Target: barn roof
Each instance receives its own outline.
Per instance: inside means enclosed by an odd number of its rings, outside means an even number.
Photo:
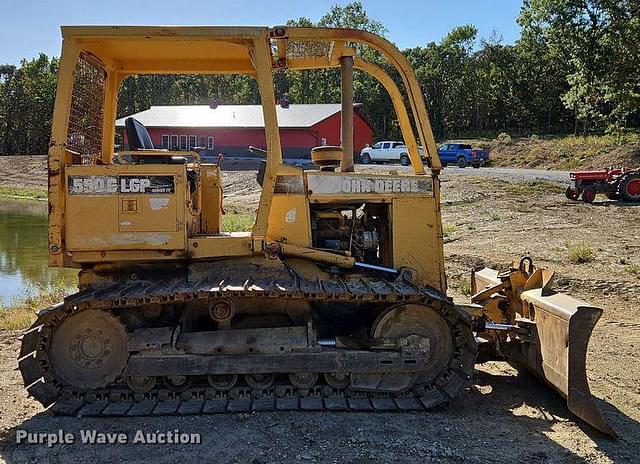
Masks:
[[[153,106],[149,109],[131,115],[147,127],[193,127],[256,128],[264,127],[263,113],[261,105],[220,105],[213,109],[207,105],[177,105],[175,106]],[[305,128],[310,127],[341,111],[341,104],[290,104],[288,108],[276,107],[279,128]],[[124,127],[125,118],[121,118],[116,121],[116,127]],[[356,103],[355,107],[362,106]]]

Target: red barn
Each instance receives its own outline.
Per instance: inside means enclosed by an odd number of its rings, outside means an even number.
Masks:
[[[250,156],[247,146],[266,147],[262,107],[258,105],[220,105],[214,108],[207,105],[190,105],[188,106],[153,106],[147,110],[131,115],[146,126],[155,147],[176,150],[204,149],[206,154],[222,153],[228,156]],[[341,104],[291,104],[287,107],[277,106],[277,113],[283,156],[290,158],[309,158],[311,148],[322,145],[340,145],[341,125]],[[354,104],[354,150],[358,153],[367,144],[372,144],[373,128],[359,112],[361,104]],[[124,118],[116,120],[116,127],[122,130],[124,148],[127,147],[126,131],[124,131]]]

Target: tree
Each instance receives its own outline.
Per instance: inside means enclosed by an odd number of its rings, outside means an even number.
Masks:
[[[640,82],[638,69],[640,32],[639,20],[640,10],[638,0],[525,0],[519,20],[523,28],[523,35],[533,37],[544,45],[546,53],[550,56],[554,64],[563,70],[569,87],[562,96],[563,104],[575,114],[575,132],[578,133],[578,122],[582,124],[582,134],[586,135],[593,125],[601,121],[618,126],[624,123],[633,110],[637,97]]]
[[[292,103],[331,103],[340,101],[340,72],[336,69],[324,69],[322,70],[290,71],[281,71],[275,76],[277,97],[286,94]],[[397,121],[394,115],[391,101],[382,85],[374,78],[357,70],[354,73],[354,100],[362,104],[361,114],[372,124],[376,138],[388,137],[390,132],[397,134]],[[315,23],[308,18],[304,17],[287,22],[287,26],[353,28],[385,36],[388,31],[380,21],[369,18],[361,2],[356,1],[342,6],[335,5]],[[360,45],[348,44],[356,47],[358,55],[373,63],[383,66],[384,64],[378,52]]]
[[[58,59],[49,60],[46,55],[41,53],[38,58],[30,60],[22,60],[20,68],[10,65],[0,66],[0,140],[2,144],[0,150],[5,154],[33,154],[46,153],[51,128],[51,124],[57,79]]]
[[[439,44],[431,43],[424,47],[416,47],[405,51],[423,91],[432,121],[432,125],[437,138],[445,138],[452,132],[461,132],[471,128],[474,111],[474,103],[475,85],[473,76],[474,66],[471,52],[478,30],[470,24],[453,29]]]

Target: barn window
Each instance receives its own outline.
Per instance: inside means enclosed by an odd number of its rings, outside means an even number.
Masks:
[[[326,137],[322,137],[321,140],[321,144],[322,146],[326,146],[327,145],[327,141]]]
[[[197,138],[195,135],[191,135],[190,137],[189,135],[189,148],[190,150],[194,150],[197,146]]]
[[[176,135],[171,135],[171,150],[178,150],[178,136]]]
[[[187,136],[185,135],[180,135],[180,150],[186,151],[187,150],[188,150],[187,140]]]
[[[199,147],[204,148],[206,147],[206,137],[202,136],[200,136],[199,139]]]
[[[214,137],[210,136],[208,138],[207,149],[209,150],[213,150],[215,145],[214,144]]]
[[[161,142],[162,148],[167,149],[169,148],[169,142],[170,136],[168,135],[162,135],[161,138]]]

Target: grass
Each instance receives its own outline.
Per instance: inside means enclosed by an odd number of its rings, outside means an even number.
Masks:
[[[23,198],[30,199],[43,200],[47,199],[47,191],[43,189],[36,189],[24,187],[8,187],[0,186],[0,197]]]
[[[636,276],[640,276],[640,264],[630,264],[624,267],[625,271],[626,272]]]
[[[222,230],[226,232],[236,232],[247,231],[251,230],[255,221],[255,214],[239,213],[231,213],[223,215],[222,220]]]
[[[452,280],[451,285],[453,288],[457,289],[457,291],[466,296],[471,296],[472,294],[471,284],[469,279],[460,278],[456,278]]]
[[[572,149],[587,146],[587,147],[604,148],[619,144],[640,142],[640,131],[629,131],[619,137],[614,134],[606,134],[588,135],[586,138],[580,135],[576,136],[572,134],[562,135],[555,135],[549,134],[545,135],[531,134],[530,136],[516,135],[511,135],[504,133],[496,135],[486,134],[484,138],[473,137],[469,138],[455,138],[468,143],[479,146],[483,144],[486,146],[489,142],[494,141],[504,143],[507,136],[511,139],[511,143],[524,142],[528,142],[550,141],[560,146]]]
[[[491,212],[489,216],[491,220],[496,221],[500,220],[501,218],[500,214],[499,214],[496,212]]]
[[[567,257],[570,263],[579,264],[588,263],[594,261],[595,257],[595,251],[590,243],[580,242],[578,243],[566,242],[565,247],[567,251]]]
[[[454,224],[443,224],[443,236],[445,237],[449,237],[454,234],[457,230],[457,226]]]
[[[620,143],[635,143],[640,141],[640,133],[628,133],[621,136],[620,138],[616,135],[611,134],[595,135],[590,135],[586,137],[570,135],[553,139],[560,145],[573,148],[573,147],[585,145],[592,147],[607,147],[612,145],[616,145]]]
[[[595,135],[591,135],[586,137],[570,135],[553,140],[562,160],[559,167],[563,169],[573,169],[577,168],[596,156],[606,153],[623,144],[636,143],[640,141],[640,134],[636,133],[628,133],[619,137],[613,134]]]
[[[37,295],[29,295],[6,304],[0,298],[0,329],[11,330],[22,330],[27,328],[34,322],[36,317],[35,312],[39,310],[61,301],[68,292],[68,288],[62,280],[53,285],[50,289],[42,290]]]
[[[468,280],[464,279],[460,279],[459,282],[458,287],[457,287],[459,292],[460,291],[463,295],[467,296],[471,296],[472,294],[471,284]]]
[[[633,145],[640,142],[640,131],[634,130],[619,136],[615,134],[604,134],[590,135],[586,137],[569,135],[532,135],[528,138],[522,134],[517,136],[511,135],[511,143],[504,143],[494,138],[495,134],[485,134],[490,138],[480,139],[476,138],[465,140],[472,145],[487,148],[492,152],[492,162],[497,166],[505,166],[535,168],[549,168],[565,170],[570,170],[587,165],[598,166],[610,164],[622,164],[631,167],[636,165],[637,158],[633,154],[634,150]],[[613,151],[625,146],[629,146],[614,155],[608,155]]]

